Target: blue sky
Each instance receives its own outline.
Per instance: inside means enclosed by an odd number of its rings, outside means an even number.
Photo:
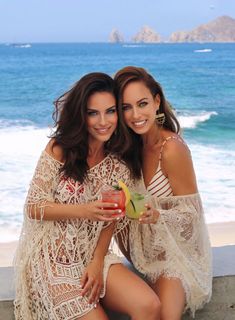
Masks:
[[[141,0],[0,0],[0,42],[103,42],[107,41],[110,33],[113,28],[117,28],[124,36],[125,40],[127,41],[140,30],[143,25],[148,25],[165,37],[169,36],[173,31],[190,30],[203,23],[205,23],[221,15],[229,15],[235,19],[235,0]]]

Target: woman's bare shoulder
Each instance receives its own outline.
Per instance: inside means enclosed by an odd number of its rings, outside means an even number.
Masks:
[[[181,139],[169,139],[167,144],[165,145],[165,149],[163,153],[163,158],[162,156],[163,161],[162,166],[163,164],[164,171],[169,180],[174,194],[179,195],[188,194],[197,192],[197,187],[196,178],[192,161],[191,154],[188,147],[184,141],[179,137]]]
[[[189,149],[187,145],[184,141],[179,135],[175,134],[170,136],[166,140],[166,142],[163,151],[163,159],[165,159],[165,162],[172,164],[181,163],[181,164],[186,162],[191,161],[191,154]]]
[[[56,160],[60,162],[63,162],[64,158],[63,160],[63,149],[58,145],[54,145],[55,140],[53,139],[51,139],[48,143],[45,149],[46,152]]]

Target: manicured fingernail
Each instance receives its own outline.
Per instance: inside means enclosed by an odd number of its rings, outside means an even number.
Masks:
[[[115,202],[114,207],[118,207],[118,203],[117,205]]]
[[[119,208],[118,213],[122,213],[122,210],[120,209]]]

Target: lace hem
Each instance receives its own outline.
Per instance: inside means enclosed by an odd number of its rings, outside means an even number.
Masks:
[[[113,253],[108,253],[110,254],[106,255],[105,260],[103,273],[103,277],[104,281],[103,288],[100,295],[100,298],[103,298],[105,296],[106,292],[106,285],[108,273],[111,266],[111,265],[115,264],[119,264],[122,263],[122,259],[115,254]]]
[[[157,224],[145,225],[141,225],[136,221],[130,221],[129,242],[131,259],[136,269],[145,275],[152,281],[164,274],[168,277],[178,277],[181,281],[185,290],[187,298],[187,306],[194,315],[195,310],[200,307],[210,299],[212,287],[212,273],[211,252],[208,234],[204,220],[203,211],[200,198],[198,194],[183,196],[171,196],[163,198],[154,198],[156,208],[160,213]]]
[[[24,221],[14,262],[16,274],[16,292],[15,309],[16,319],[29,319],[38,320],[57,319],[76,319],[78,312],[85,314],[90,311],[92,307],[86,307],[87,303],[79,298],[80,289],[78,283],[81,274],[92,258],[101,231],[109,225],[102,222],[97,222],[84,219],[72,219],[49,221],[43,220],[44,212],[47,202],[54,202],[64,204],[82,204],[97,200],[102,184],[113,185],[119,180],[123,180],[128,186],[130,178],[129,170],[113,156],[106,157],[102,163],[88,172],[88,180],[82,184],[69,178],[64,177],[60,171],[62,164],[57,161],[44,151],[39,160],[28,193],[24,209]],[[109,266],[114,263],[120,263],[120,259],[110,255],[105,266],[104,276],[107,277]],[[121,223],[116,229],[121,230]]]

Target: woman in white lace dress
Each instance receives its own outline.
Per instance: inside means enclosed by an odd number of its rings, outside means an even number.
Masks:
[[[56,108],[54,115],[55,123],[55,130],[50,141],[42,153],[37,165],[28,193],[25,205],[24,222],[15,261],[16,269],[16,285],[15,316],[17,320],[41,320],[108,319],[102,305],[128,314],[134,319],[158,319],[159,302],[154,293],[143,281],[124,267],[117,256],[107,250],[113,233],[118,232],[112,214],[118,214],[119,210],[111,203],[104,204],[98,200],[101,186],[106,185],[115,185],[121,178],[126,184],[130,184],[130,176],[128,168],[109,152],[110,148],[119,132],[119,128],[114,95],[114,80],[104,73],[91,73],[80,79],[73,88],[58,99],[55,104]],[[109,210],[104,209],[109,206]]]
[[[119,93],[119,115],[127,132],[122,139],[132,145],[123,155],[123,159],[128,163],[134,177],[141,178],[142,184],[138,186],[140,192],[149,193],[154,203],[155,210],[149,205],[138,221],[130,220],[128,228],[128,243],[121,243],[119,236],[119,243],[124,253],[133,263],[135,267],[147,277],[161,302],[161,320],[169,319],[174,320],[180,319],[184,310],[190,309],[194,316],[195,311],[209,301],[211,294],[211,251],[200,198],[198,191],[190,152],[187,146],[179,134],[180,126],[171,108],[165,99],[161,86],[144,69],[135,67],[126,67],[117,72],[115,79]]]

